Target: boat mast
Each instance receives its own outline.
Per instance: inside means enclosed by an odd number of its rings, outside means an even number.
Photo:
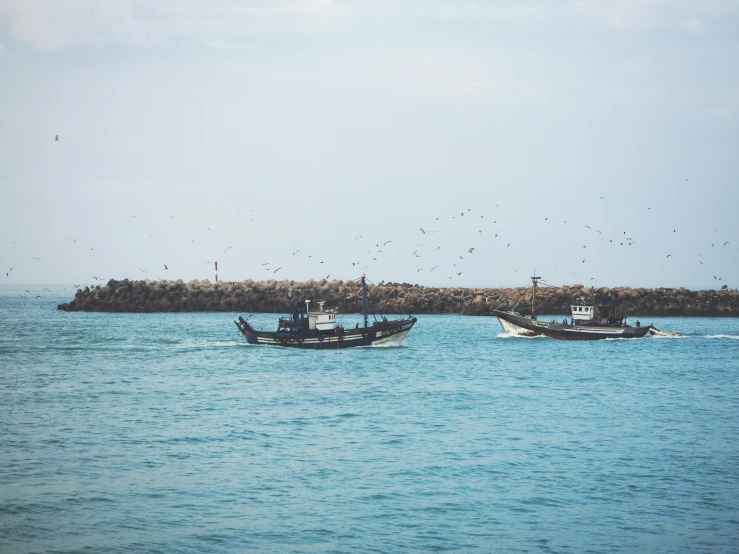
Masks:
[[[533,285],[533,289],[531,309],[531,314],[532,318],[534,317],[535,307],[536,294],[537,290],[538,282],[541,278],[542,277],[537,277],[534,271],[534,276],[531,277]]]
[[[368,327],[367,300],[367,289],[364,271],[362,277],[363,301],[363,307],[364,327],[366,328]]]

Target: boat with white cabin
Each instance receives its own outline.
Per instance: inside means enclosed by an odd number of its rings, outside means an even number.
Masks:
[[[305,300],[305,308],[297,308],[293,306],[291,291],[289,297],[289,306],[290,316],[279,318],[277,331],[261,331],[254,329],[241,315],[235,323],[237,327],[249,344],[257,344],[309,349],[340,349],[352,347],[377,345],[389,343],[400,344],[418,319],[410,315],[403,319],[389,320],[380,313],[378,304],[370,299],[365,276],[361,277],[363,305],[363,326],[357,325],[353,328],[346,329],[336,321],[338,313],[335,309],[325,309],[323,300],[318,302],[318,309],[311,311],[311,300]],[[374,322],[369,323],[369,304],[374,304],[377,312],[373,312]]]

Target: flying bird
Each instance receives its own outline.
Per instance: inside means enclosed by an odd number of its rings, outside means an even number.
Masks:
[[[384,241],[383,246],[387,245],[387,244],[392,242],[392,240],[390,240],[385,242]]]
[[[672,254],[669,254],[665,257],[667,258],[671,257]]]
[[[167,270],[168,270],[168,266],[166,264],[162,264],[164,265],[164,269]]]
[[[223,253],[225,254],[228,250],[232,249],[232,246],[230,246],[226,249],[225,249]]]
[[[438,265],[433,267],[432,267],[430,271],[432,272],[433,270],[439,267]]]
[[[364,237],[360,235],[360,236],[355,237],[355,240],[358,240],[360,238],[364,238]]]
[[[275,269],[273,273],[275,273],[276,275],[277,271],[278,271],[283,268],[280,268],[282,267],[278,268],[276,270]]]
[[[476,249],[474,248],[469,248],[468,251],[470,253],[474,253],[472,252]]]
[[[36,295],[35,299],[41,298],[41,295]]]
[[[55,135],[55,141],[59,141],[59,135],[57,135],[59,134]]]
[[[427,234],[426,233],[421,227],[420,230],[421,230],[423,234]]]
[[[723,246],[727,246],[725,245],[730,244],[729,241],[725,241],[727,242],[724,242]]]
[[[457,275],[460,276],[461,276],[462,272],[458,272]]]
[[[66,237],[66,238],[75,242],[77,242],[74,238],[70,237]]]

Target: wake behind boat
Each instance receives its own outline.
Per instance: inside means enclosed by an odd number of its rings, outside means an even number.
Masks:
[[[306,300],[306,308],[296,309],[293,305],[291,292],[289,298],[290,317],[279,319],[277,331],[260,331],[255,329],[241,316],[234,322],[249,344],[260,344],[309,349],[339,349],[362,346],[367,346],[391,343],[400,344],[418,319],[411,316],[397,320],[388,320],[378,311],[380,319],[374,316],[375,321],[370,325],[368,316],[369,292],[364,274],[361,279],[363,299],[363,328],[358,323],[355,328],[346,329],[336,322],[337,311],[323,309],[324,302],[318,302],[318,311],[310,311],[310,300]]]

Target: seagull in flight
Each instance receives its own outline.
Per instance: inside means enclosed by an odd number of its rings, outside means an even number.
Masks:
[[[277,271],[278,271],[283,268],[280,268],[282,267],[278,268],[276,270],[275,269],[273,273],[275,273],[276,275]]]
[[[728,241],[724,242],[723,246],[726,246],[727,244],[731,244],[729,243],[731,242]]]
[[[59,134],[55,135],[55,141],[59,141],[59,135],[57,135]]]
[[[426,232],[421,228],[419,228],[425,236]]]
[[[66,238],[75,242],[75,243],[77,242],[76,239],[75,239],[71,237],[66,237]]]
[[[665,257],[668,258],[672,256],[672,254],[669,254]]]
[[[227,251],[233,248],[234,247],[230,246],[226,249],[225,249],[223,253],[225,254]]]
[[[167,269],[168,271],[168,266],[165,264],[163,264],[166,271]]]

